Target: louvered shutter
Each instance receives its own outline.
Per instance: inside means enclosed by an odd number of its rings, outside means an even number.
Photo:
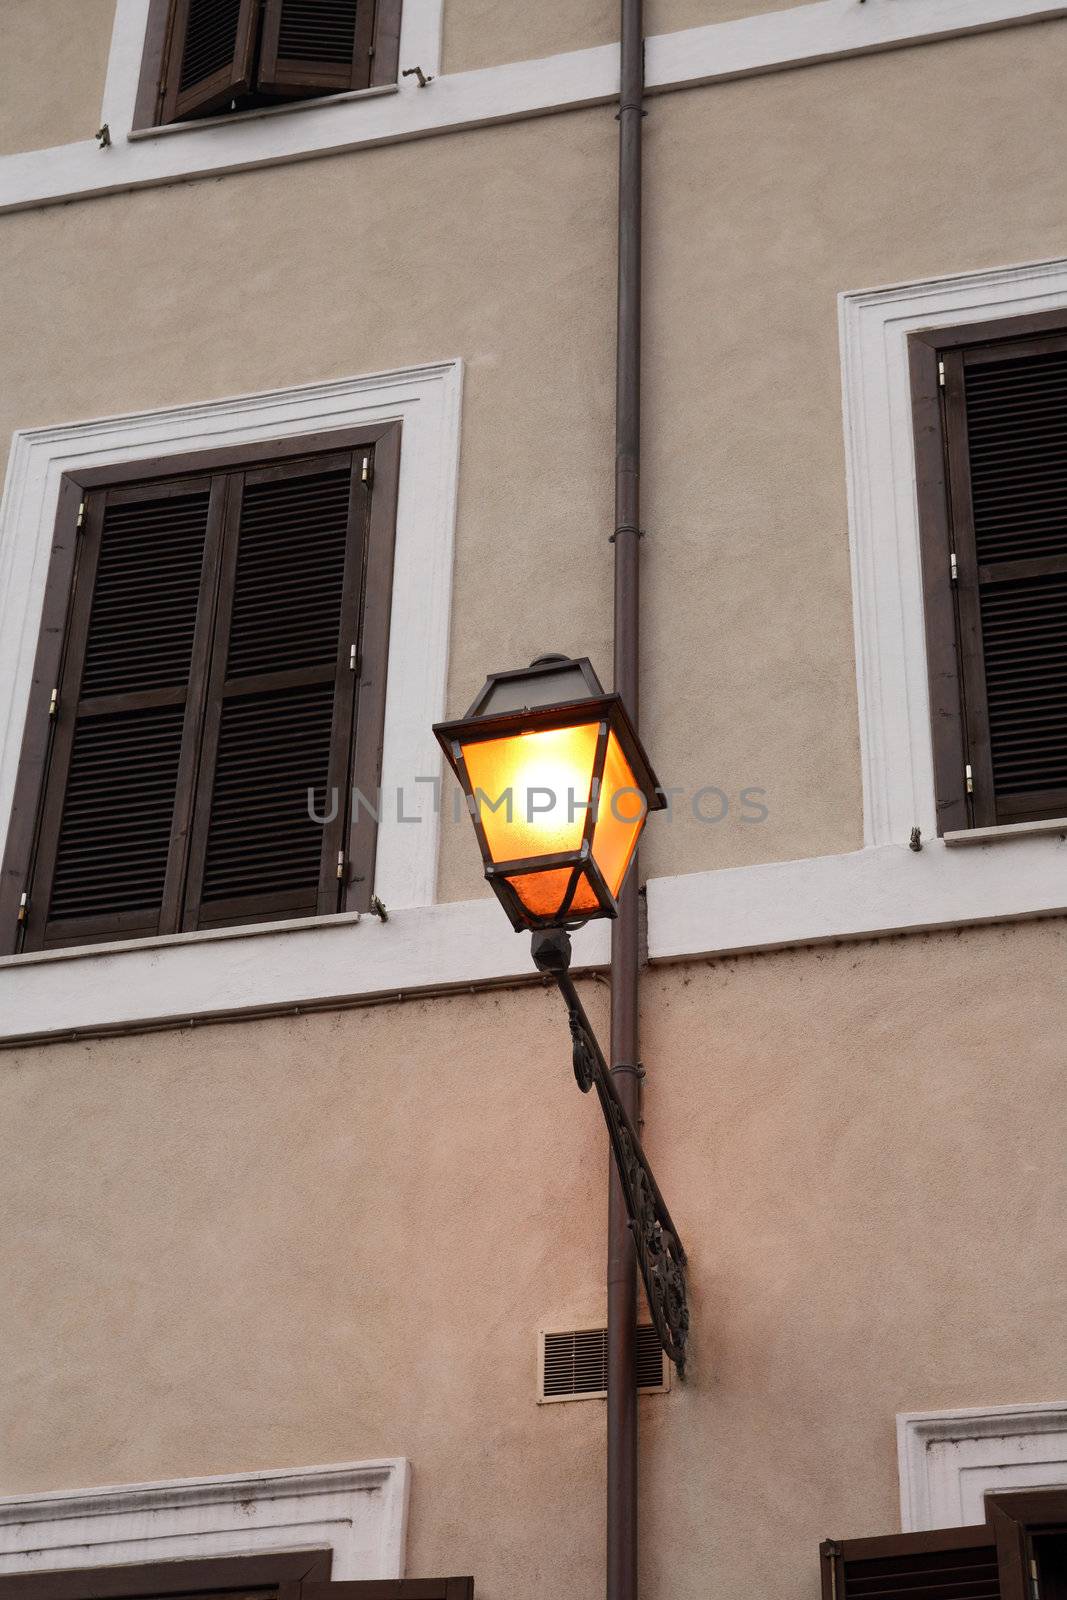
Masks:
[[[339,93],[365,87],[370,83],[374,24],[375,0],[266,0],[263,18],[263,35],[257,86],[264,92],[282,95]]]
[[[953,545],[958,571],[956,599],[967,755],[973,785],[972,812],[975,826],[1067,817],[1067,336],[1058,335],[946,352],[945,357],[945,415]]]
[[[163,123],[192,115],[227,109],[231,101],[252,87],[260,0],[176,0],[171,21],[162,109]]]
[[[222,526],[222,484],[207,478],[103,492],[87,498],[40,828],[38,854],[30,894],[26,947],[35,948],[154,933],[176,924],[197,746],[200,697],[210,651],[210,617]]]
[[[823,1600],[1001,1600],[996,1540],[989,1525],[842,1541],[825,1541],[821,1547]]]
[[[369,499],[370,457],[348,451],[231,475],[215,648],[209,687],[184,923],[189,928],[337,911],[347,871],[342,856],[348,808]]]

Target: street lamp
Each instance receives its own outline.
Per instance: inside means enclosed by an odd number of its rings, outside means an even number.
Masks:
[[[685,1252],[569,972],[571,947],[567,930],[593,919],[617,915],[618,898],[648,813],[666,806],[656,778],[619,694],[606,694],[588,660],[543,655],[525,669],[491,675],[463,719],[434,725],[435,733],[463,789],[480,846],[485,873],[516,931],[531,930],[533,963],[559,987],[568,1009],[576,1079],[582,1092],[597,1089],[625,1199],[651,1315],[666,1353],[683,1373],[689,1320],[686,1295]]]

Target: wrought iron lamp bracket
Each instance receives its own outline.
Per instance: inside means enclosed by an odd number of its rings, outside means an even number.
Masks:
[[[609,1068],[570,975],[571,942],[565,930],[553,929],[533,934],[532,951],[535,966],[555,982],[568,1009],[575,1077],[583,1094],[595,1088],[599,1098],[624,1196],[650,1312],[663,1346],[680,1374],[684,1376],[689,1322],[686,1276],[686,1255],[631,1120],[619,1096]]]

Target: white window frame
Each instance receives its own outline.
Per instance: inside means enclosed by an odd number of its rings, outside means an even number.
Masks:
[[[394,420],[402,425],[382,778],[374,889],[388,911],[388,921],[354,912],[0,957],[0,1041],[119,1029],[253,1013],[342,1005],[356,1000],[530,975],[528,943],[507,935],[495,898],[435,905],[441,821],[433,786],[415,778],[442,778],[442,755],[430,729],[445,713],[460,432],[462,363],[454,361],[65,426],[23,431],[14,436],[0,518],[0,683],[9,691],[0,732],[0,851],[2,855],[18,766],[62,474],[71,468],[105,466]],[[596,923],[575,937],[575,959],[584,966],[607,961],[608,930]]]
[[[897,1418],[898,1456],[902,1529],[906,1532],[985,1523],[984,1499],[988,1493],[1067,1486],[1067,1401],[1022,1405],[899,1414]]]
[[[332,1580],[400,1579],[404,1575],[411,1472],[406,1458],[392,1459],[56,1492],[0,1499],[0,1575],[330,1548],[333,1553]]]
[[[847,854],[652,880],[648,885],[649,951],[655,961],[1026,918],[1067,913],[1067,823],[1005,826],[947,840],[937,838],[908,340],[914,330],[1001,319],[1049,310],[1067,310],[1067,258],[841,294],[839,301],[848,503],[864,811],[864,849]],[[908,848],[915,827],[921,831],[921,851]]]

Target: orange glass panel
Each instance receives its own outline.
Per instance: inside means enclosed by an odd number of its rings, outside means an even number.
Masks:
[[[599,723],[592,723],[559,730],[548,730],[464,744],[463,755],[493,861],[498,863],[579,849],[590,795]]]
[[[569,886],[573,868],[563,868],[515,876],[506,880],[516,892],[526,909],[537,917],[550,917],[558,915]]]
[[[600,903],[594,890],[583,872],[574,896],[569,913],[581,914],[600,911]]]
[[[609,734],[600,799],[592,845],[592,854],[612,894],[617,897],[644,824],[647,808],[644,798],[637,787],[632,770],[615,734]]]

